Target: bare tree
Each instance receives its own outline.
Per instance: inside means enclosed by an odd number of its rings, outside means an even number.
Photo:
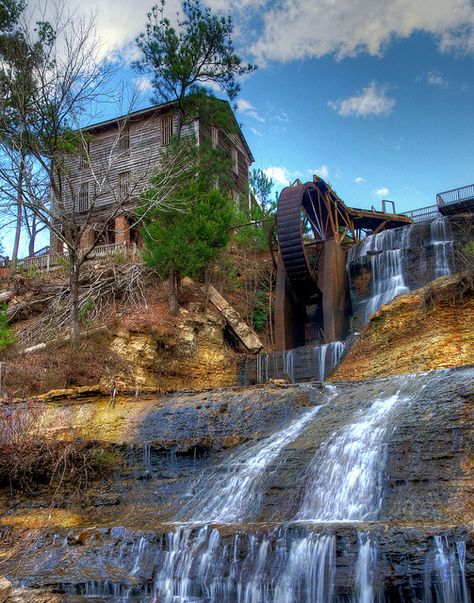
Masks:
[[[62,10],[57,13],[55,22],[42,23],[36,29],[47,43],[42,46],[43,60],[34,63],[32,75],[34,82],[29,99],[35,119],[26,121],[20,129],[14,121],[2,120],[0,124],[0,151],[2,159],[9,158],[0,171],[2,193],[8,192],[11,204],[13,193],[21,194],[23,211],[34,217],[36,224],[46,225],[55,241],[61,241],[67,252],[69,271],[71,343],[76,347],[79,340],[79,300],[81,267],[92,255],[95,248],[103,238],[111,221],[136,203],[139,193],[157,166],[155,160],[146,161],[125,182],[117,183],[117,167],[125,153],[121,144],[130,122],[128,114],[117,120],[105,152],[94,158],[94,131],[80,125],[98,103],[112,100],[107,88],[113,74],[114,65],[100,59],[93,20],[71,17]],[[147,199],[147,203],[165,205],[171,197],[180,172],[188,171],[193,167],[186,164],[187,156],[178,154],[171,165],[163,166],[162,184],[155,197]],[[23,37],[32,46],[36,43],[28,29],[23,29]],[[86,196],[81,189],[86,179],[88,188]],[[12,149],[23,149],[24,153],[6,153]],[[23,155],[26,163],[22,170],[21,162]],[[23,173],[20,183],[17,175]]]

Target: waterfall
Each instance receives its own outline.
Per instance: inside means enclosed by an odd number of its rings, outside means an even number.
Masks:
[[[456,542],[454,546],[449,544],[447,540],[440,535],[434,535],[434,542],[435,546],[434,553],[427,561],[427,566],[425,572],[425,583],[423,603],[435,603],[439,602],[448,603],[469,603],[470,597],[466,583],[465,570],[465,543],[461,541]]]
[[[295,383],[294,362],[294,350],[284,351],[284,374],[287,375],[291,383]]]
[[[345,348],[345,342],[336,341],[331,343],[318,346],[314,348],[316,363],[316,369],[318,373],[319,381],[323,381],[330,372],[337,366]],[[329,350],[329,367],[327,360],[327,353]]]
[[[372,603],[374,600],[374,591],[372,581],[372,575],[374,566],[376,561],[377,551],[376,544],[371,539],[370,534],[362,533],[359,536],[359,551],[356,568],[356,572],[357,582],[356,587],[358,598],[358,603]]]
[[[265,353],[259,354],[251,359],[246,358],[241,375],[243,385],[248,384],[247,375],[258,384],[267,383],[272,379],[282,379],[286,376],[291,383],[300,382],[306,382],[314,379],[322,381],[331,373],[338,364],[345,349],[345,342],[337,341],[312,347],[304,346],[282,352]],[[248,370],[251,365],[254,369]]]
[[[332,435],[327,442],[323,444],[316,454],[309,473],[306,491],[301,508],[297,516],[298,519],[318,521],[360,521],[376,519],[381,500],[380,470],[383,447],[383,438],[387,430],[387,417],[400,399],[398,394],[385,398],[376,400],[358,420]]]
[[[256,379],[259,384],[268,382],[269,378],[269,354],[258,354],[256,357]]]
[[[282,430],[244,451],[240,451],[227,461],[228,471],[223,473],[223,467],[217,467],[208,479],[213,481],[211,488],[206,490],[206,483],[199,481],[196,487],[197,491],[204,491],[203,495],[197,501],[190,514],[193,521],[204,522],[232,522],[243,521],[258,510],[261,493],[260,487],[265,476],[265,472],[278,456],[284,448],[294,441],[320,410],[320,406],[312,408]]]
[[[364,316],[364,322],[366,322],[372,314],[400,294],[408,292],[408,288],[405,284],[402,269],[402,249],[389,249],[371,257],[372,287],[372,293],[367,305]]]
[[[453,262],[454,246],[450,224],[446,218],[440,217],[430,223],[431,240],[431,244],[433,248],[434,270],[434,276],[435,278],[451,274],[451,267]]]
[[[403,536],[403,526],[390,526],[389,518],[381,517],[386,446],[390,436],[404,419],[408,406],[423,406],[420,412],[431,412],[416,398],[426,387],[436,391],[445,376],[444,372],[433,375],[404,377],[402,389],[393,395],[398,385],[370,384],[369,391],[387,391],[357,405],[354,400],[345,412],[347,400],[345,385],[314,388],[315,397],[321,395],[321,404],[306,410],[278,431],[256,443],[222,455],[226,461],[205,470],[195,483],[183,521],[159,525],[158,532],[141,533],[132,541],[131,531],[115,528],[101,533],[97,542],[107,538],[113,543],[106,555],[101,555],[88,580],[70,593],[122,602],[171,603],[383,603],[390,601],[417,601],[421,603],[471,603],[465,574],[466,558],[465,534],[450,528],[443,534],[435,525],[427,536],[415,539]],[[266,505],[278,505],[281,500],[269,492],[280,488],[278,469],[296,457],[306,459],[306,469],[298,473],[287,514],[288,521],[271,523],[248,523],[261,518],[264,496]],[[54,556],[61,559],[60,550],[67,550],[65,567],[76,567],[74,553],[81,549],[88,555],[101,546],[70,547],[67,537],[58,540]],[[391,538],[401,538],[404,547],[399,550],[386,549]],[[150,446],[143,448],[144,465],[151,467]],[[328,364],[338,345],[321,352]],[[326,418],[330,427],[321,432],[321,424]],[[390,568],[384,576],[380,569],[383,564]],[[98,580],[99,570],[106,574],[106,579]],[[53,575],[45,561],[48,579]],[[159,462],[154,454],[155,474]],[[418,526],[409,526],[408,530],[418,531]],[[283,482],[289,473],[282,471]]]
[[[361,243],[352,247],[348,254],[348,268],[352,262],[361,262],[368,256],[371,277],[370,282],[371,289],[369,298],[361,303],[357,311],[363,322],[367,322],[371,314],[375,312],[398,295],[405,293],[409,290],[405,283],[403,272],[403,265],[405,258],[405,250],[410,246],[411,236],[413,225],[402,228],[383,231],[375,235],[370,235]]]
[[[453,234],[451,224],[448,218],[440,217],[427,224],[413,224],[400,228],[383,231],[375,235],[370,235],[362,242],[352,247],[348,252],[347,269],[350,276],[351,293],[355,312],[363,322],[367,322],[370,316],[395,297],[426,284],[435,278],[451,274],[455,264]]]
[[[152,469],[151,454],[151,448],[150,444],[146,443],[143,446],[143,469],[146,474],[147,474],[151,473]]]
[[[303,603],[325,603],[333,598],[334,584],[335,554],[335,537],[331,535],[320,535],[316,533],[311,533],[307,537],[294,540],[289,553],[286,568],[276,586],[273,601],[277,603],[290,603],[294,601]]]

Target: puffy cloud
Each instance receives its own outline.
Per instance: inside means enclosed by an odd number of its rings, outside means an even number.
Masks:
[[[381,116],[390,114],[396,103],[394,99],[387,96],[386,91],[386,87],[378,85],[376,82],[372,82],[358,94],[344,99],[339,99],[335,101],[329,101],[328,105],[337,112],[340,116],[345,117],[355,116],[356,117]]]
[[[323,56],[330,54],[340,58],[357,55],[363,51],[377,56],[393,38],[411,36],[416,30],[434,34],[442,51],[474,52],[474,7],[471,0],[393,0],[388,1],[374,0],[283,0],[274,3],[269,0],[241,0],[237,4],[228,0],[206,0],[205,4],[215,11],[221,13],[233,12],[236,38],[240,39],[255,55],[259,61],[276,60],[286,61]],[[152,4],[149,0],[65,0],[67,7],[79,14],[96,14],[98,34],[104,43],[103,49],[104,55],[131,42],[145,28],[146,16]],[[176,14],[181,6],[180,0],[166,0],[166,12],[172,22],[176,22]],[[46,0],[30,2],[31,8],[46,4]],[[261,31],[256,29],[255,24],[260,17],[263,24]],[[257,40],[252,45],[249,41],[250,37]]]
[[[237,110],[242,113],[262,123],[266,120],[260,116],[256,108],[252,104],[251,102],[245,99],[238,99],[237,102]]]
[[[139,52],[134,41],[139,33],[145,30],[147,15],[153,3],[148,0],[97,0],[64,0],[64,11],[61,7],[59,11],[64,17],[70,14],[75,18],[94,18],[97,36],[100,42],[96,48],[101,56],[107,58],[127,64],[139,58]],[[54,20],[54,16],[58,13],[58,6],[62,6],[60,2],[53,2],[46,0],[36,0],[28,2],[26,14],[32,23],[38,19]],[[172,23],[176,22],[177,12],[181,10],[181,0],[167,0],[165,10],[166,14]]]
[[[140,92],[149,92],[153,89],[153,85],[151,79],[147,76],[140,76],[134,79],[134,81],[137,88]]]
[[[443,77],[441,73],[435,71],[431,71],[426,75],[426,79],[427,83],[431,86],[443,87],[447,87],[448,83],[449,83],[448,80]]]
[[[366,179],[362,177],[359,176],[355,178],[354,182],[358,184],[361,184],[366,182]]]
[[[282,0],[268,5],[268,9],[263,15],[264,28],[260,38],[252,45],[252,50],[260,61],[275,60],[285,61],[334,55],[339,59],[363,52],[378,56],[393,38],[405,38],[420,30],[434,35],[442,51],[474,52],[474,6],[471,0],[419,0],[415,1],[399,0],[382,1],[375,0]]]
[[[297,178],[300,176],[299,172],[292,172],[283,166],[271,166],[263,170],[266,176],[272,179],[277,186],[287,186]]]
[[[382,187],[380,188],[375,190],[374,192],[376,196],[380,198],[384,198],[388,196],[389,192],[389,189],[386,187]]]
[[[326,180],[329,178],[329,167],[325,164],[324,164],[318,168],[313,168],[309,170],[308,170],[311,175],[315,174]]]

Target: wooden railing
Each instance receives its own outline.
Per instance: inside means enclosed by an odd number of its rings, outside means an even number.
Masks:
[[[43,248],[41,252],[31,257],[22,258],[17,261],[17,266],[27,270],[49,271],[53,267],[68,261],[68,253],[63,254],[50,252],[48,248]],[[115,243],[113,244],[101,245],[94,248],[88,259],[92,260],[110,257],[120,253],[135,258],[138,252],[136,244],[131,245],[124,243]],[[0,258],[0,267],[7,268],[11,266],[11,260],[4,258]],[[48,253],[44,252],[48,249]]]
[[[106,257],[114,255],[117,253],[128,253],[133,248],[125,243],[114,243],[110,244],[102,245],[95,247],[90,256],[92,260],[93,259]]]

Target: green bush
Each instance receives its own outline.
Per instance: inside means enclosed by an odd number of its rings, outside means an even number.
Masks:
[[[8,323],[9,319],[8,312],[8,308],[6,302],[0,306],[0,350],[1,350],[14,343],[16,339],[14,334],[11,328]]]

